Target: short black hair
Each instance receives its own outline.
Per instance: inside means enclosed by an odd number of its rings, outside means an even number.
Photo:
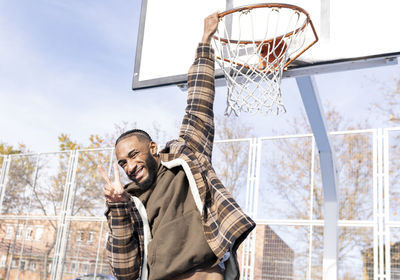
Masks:
[[[152,142],[152,139],[149,134],[145,131],[140,129],[132,129],[121,134],[117,139],[115,143],[115,146],[122,140],[129,137],[134,136],[138,137],[141,140]]]

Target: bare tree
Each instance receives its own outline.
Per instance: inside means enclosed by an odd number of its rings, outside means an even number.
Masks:
[[[388,168],[389,182],[389,194],[384,194],[389,197],[389,205],[384,206],[389,208],[390,220],[399,220],[400,198],[400,134],[400,130],[394,130],[392,131],[388,131],[387,137],[389,146],[387,147],[388,153],[387,165],[384,166]],[[381,85],[381,89],[379,93],[382,97],[380,100],[374,103],[370,110],[372,112],[378,111],[391,126],[400,126],[400,114],[399,110],[400,106],[400,78],[396,77],[391,84],[378,81],[373,81]],[[400,233],[392,228],[390,236],[391,240],[391,249],[390,247],[391,256],[392,280],[398,276],[393,274],[399,269],[397,269],[400,265],[400,261],[397,247],[398,249],[400,242]],[[365,261],[372,260],[371,254],[366,249],[365,254]]]
[[[226,187],[237,200],[241,201],[240,196],[246,186],[248,162],[249,145],[248,141],[229,141],[227,142],[214,144],[213,164],[220,179]],[[238,119],[234,119],[220,116],[216,116],[216,138],[223,140],[236,140],[251,137],[253,128]]]
[[[7,176],[8,186],[4,191],[4,196],[1,210],[2,214],[21,214],[26,210],[27,198],[25,189],[29,186],[31,186],[31,174],[33,162],[28,159],[30,158],[15,156],[12,162],[12,168],[9,169],[9,173]],[[7,263],[5,265],[6,269],[3,276],[6,278],[10,275],[11,263],[16,252],[18,228],[20,227],[20,222],[18,222],[15,229],[13,236],[9,238],[6,237],[6,228],[3,222],[1,225],[0,230],[2,238],[1,242],[4,246],[3,248],[7,247],[6,258]],[[5,156],[10,155],[16,155],[28,152],[28,150],[25,145],[20,145],[16,148],[5,143],[0,143],[0,154]],[[4,158],[0,157],[0,167],[4,162]]]
[[[276,157],[270,156],[270,160],[264,162],[261,201],[264,205],[260,209],[264,211],[264,216],[273,217],[279,216],[288,219],[302,219],[306,220],[310,218],[310,209],[312,209],[312,218],[322,220],[324,216],[323,193],[320,171],[318,153],[313,160],[311,151],[312,143],[312,137],[304,137],[296,139],[285,139],[275,140],[270,143],[269,154],[277,153]],[[336,156],[339,181],[339,219],[348,220],[372,220],[373,210],[373,175],[372,136],[367,134],[331,135],[333,151]],[[371,245],[373,235],[362,227],[354,228],[343,227],[339,231],[339,263],[351,261],[354,250],[359,252]],[[343,127],[352,128],[365,127],[365,122],[352,124],[344,119],[333,107],[329,107],[326,113],[328,122],[332,130],[338,130]],[[323,245],[323,230],[314,227],[313,238],[314,263],[320,263]],[[303,248],[298,255],[308,254],[307,245],[310,227],[298,227],[299,231],[294,237],[296,246]],[[310,130],[305,116],[292,120],[292,126],[295,133]],[[307,270],[306,257],[303,262],[296,262],[298,277],[304,277]],[[312,278],[319,278],[322,272],[320,266],[315,266]],[[352,271],[342,271],[344,279],[350,279]],[[310,169],[314,160],[314,170]]]
[[[9,171],[7,178],[7,187],[4,193],[4,197],[2,207],[2,212],[7,214],[11,213],[15,214],[19,214],[26,210],[29,198],[27,197],[26,188],[32,187],[32,174],[35,164],[34,158],[21,155],[30,151],[24,145],[20,145],[17,149],[4,143],[0,145],[0,154],[7,155],[14,155],[11,161]]]
[[[380,102],[376,102],[368,109],[372,112],[376,111],[381,112],[386,119],[394,124],[400,124],[400,114],[398,108],[400,108],[400,79],[395,79],[393,82],[393,86],[387,86],[389,84],[374,80],[374,82],[381,85],[381,89],[379,93],[383,98],[379,98]]]

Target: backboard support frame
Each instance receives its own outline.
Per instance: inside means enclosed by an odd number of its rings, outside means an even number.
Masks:
[[[400,57],[400,52],[398,53],[394,53],[388,54],[384,56],[374,56],[358,58],[357,60],[339,60],[335,61],[330,64],[325,64],[301,67],[302,66],[298,66],[283,73],[283,78],[295,78],[307,76],[332,73],[355,70],[365,69],[385,66],[398,65],[398,57]],[[215,87],[225,87],[226,83],[225,79],[222,73],[215,76]],[[176,85],[183,91],[187,91],[187,80],[184,81],[172,84]]]

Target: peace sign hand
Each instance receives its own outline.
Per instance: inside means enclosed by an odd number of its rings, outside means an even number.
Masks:
[[[114,162],[113,166],[114,168],[114,181],[111,181],[107,174],[106,173],[102,165],[98,165],[98,168],[100,172],[106,183],[104,189],[104,194],[107,202],[126,202],[130,200],[130,196],[129,195],[123,188],[123,186],[120,181],[120,176],[117,163]]]

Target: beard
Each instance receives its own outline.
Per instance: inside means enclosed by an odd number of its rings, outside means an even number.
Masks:
[[[149,152],[145,162],[148,173],[148,175],[146,179],[142,182],[141,183],[136,180],[134,176],[129,176],[130,179],[138,185],[141,190],[146,190],[151,187],[154,181],[155,181],[157,169],[157,162]]]

